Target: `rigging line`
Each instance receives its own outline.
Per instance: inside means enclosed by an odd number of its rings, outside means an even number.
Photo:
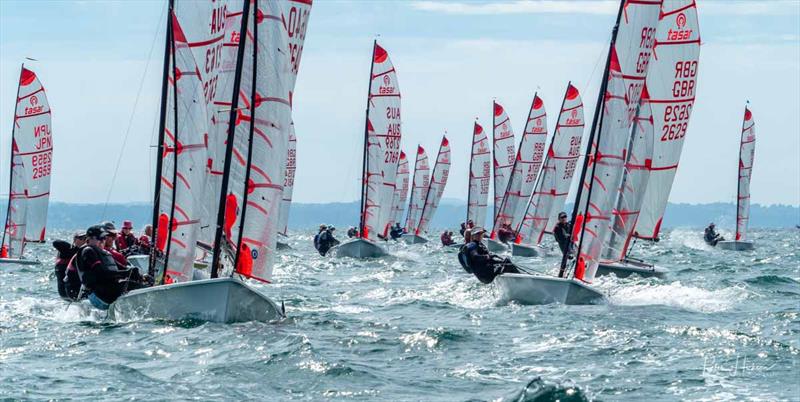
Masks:
[[[116,162],[114,171],[104,204],[101,216],[101,220],[105,220],[108,205],[114,186],[120,165],[126,146],[137,108],[149,68],[154,49],[160,32],[164,14],[167,8],[167,3],[164,4],[160,16],[159,15],[157,28],[154,34],[144,71],[138,88],[133,107],[118,156]]]

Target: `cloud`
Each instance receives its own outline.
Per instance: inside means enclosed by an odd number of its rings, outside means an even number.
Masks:
[[[552,14],[561,13],[584,14],[615,14],[619,5],[619,1],[547,0],[531,0],[499,1],[483,3],[469,2],[422,0],[411,2],[412,9],[450,14],[473,15],[528,14]],[[714,2],[703,2],[698,7],[700,13],[710,15],[783,15],[800,13],[800,3],[793,1],[759,0],[760,1]]]

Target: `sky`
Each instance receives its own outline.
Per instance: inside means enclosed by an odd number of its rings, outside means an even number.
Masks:
[[[518,141],[535,91],[545,102],[552,131],[568,80],[582,92],[588,117],[592,114],[617,5],[616,1],[565,1],[559,0],[478,2],[410,1],[316,1],[312,10],[294,96],[294,118],[298,141],[294,201],[303,203],[346,202],[359,198],[364,116],[372,41],[376,38],[389,53],[396,68],[402,96],[403,149],[409,153],[420,143],[432,158],[445,131],[451,143],[453,162],[444,198],[466,199],[468,163],[473,120],[490,127],[493,98],[505,106]],[[21,62],[38,73],[47,91],[53,114],[54,153],[51,200],[82,203],[147,202],[152,198],[154,162],[152,153],[157,126],[164,40],[163,14],[166,1],[133,0],[110,2],[76,1],[1,1],[0,6],[0,166],[7,167],[15,96]],[[800,1],[732,1],[698,0],[702,41],[697,96],[670,202],[692,203],[735,202],[739,139],[745,102],[749,100],[754,115],[757,139],[751,191],[753,203],[800,205]],[[8,173],[0,174],[0,188],[8,188]]]

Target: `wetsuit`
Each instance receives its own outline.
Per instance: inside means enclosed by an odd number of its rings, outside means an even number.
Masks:
[[[563,223],[557,223],[553,230],[553,235],[558,244],[560,249],[562,253],[562,258],[559,277],[561,277],[566,267],[568,257],[570,253],[571,245],[570,233],[571,231],[571,225],[565,222]]]
[[[473,241],[466,246],[466,254],[468,266],[481,283],[488,284],[492,283],[496,276],[501,273],[519,273],[520,271],[507,259],[502,260],[495,255],[491,254],[483,243]]]
[[[58,251],[54,267],[55,271],[57,290],[61,298],[76,299],[80,285],[80,281],[76,274],[68,278],[67,273],[68,266],[71,259],[77,252],[78,248],[65,241],[59,240],[53,241],[53,246]],[[68,291],[66,282],[71,279],[74,282],[77,282],[77,287],[73,282],[71,285],[69,290],[78,289],[73,292]]]
[[[333,234],[329,231],[326,230],[319,235],[318,247],[319,254],[323,256],[334,246],[340,243],[338,240],[334,238]]]
[[[100,299],[106,306],[112,303],[125,291],[127,286],[119,281],[126,279],[132,279],[136,280],[140,279],[137,273],[130,270],[119,270],[116,262],[111,254],[99,247],[86,245],[81,247],[76,257],[76,264],[81,281],[94,305],[99,308],[102,306],[95,303],[92,297]]]

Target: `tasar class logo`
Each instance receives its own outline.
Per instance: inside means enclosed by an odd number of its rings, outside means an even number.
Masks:
[[[43,106],[39,105],[39,101],[37,96],[34,95],[29,98],[29,101],[30,107],[25,107],[24,111],[25,115],[29,115],[39,113],[43,110]]]
[[[391,85],[391,79],[389,75],[390,74],[387,74],[383,76],[383,85],[379,87],[379,94],[393,94],[396,88]]]
[[[565,124],[568,126],[580,125],[580,119],[578,119],[578,113],[577,109],[573,109],[570,114],[571,116],[567,118]]]
[[[692,33],[692,29],[687,29],[687,18],[685,13],[679,13],[676,17],[675,21],[677,29],[673,30],[671,27],[667,33],[667,41],[679,41],[688,40]]]

